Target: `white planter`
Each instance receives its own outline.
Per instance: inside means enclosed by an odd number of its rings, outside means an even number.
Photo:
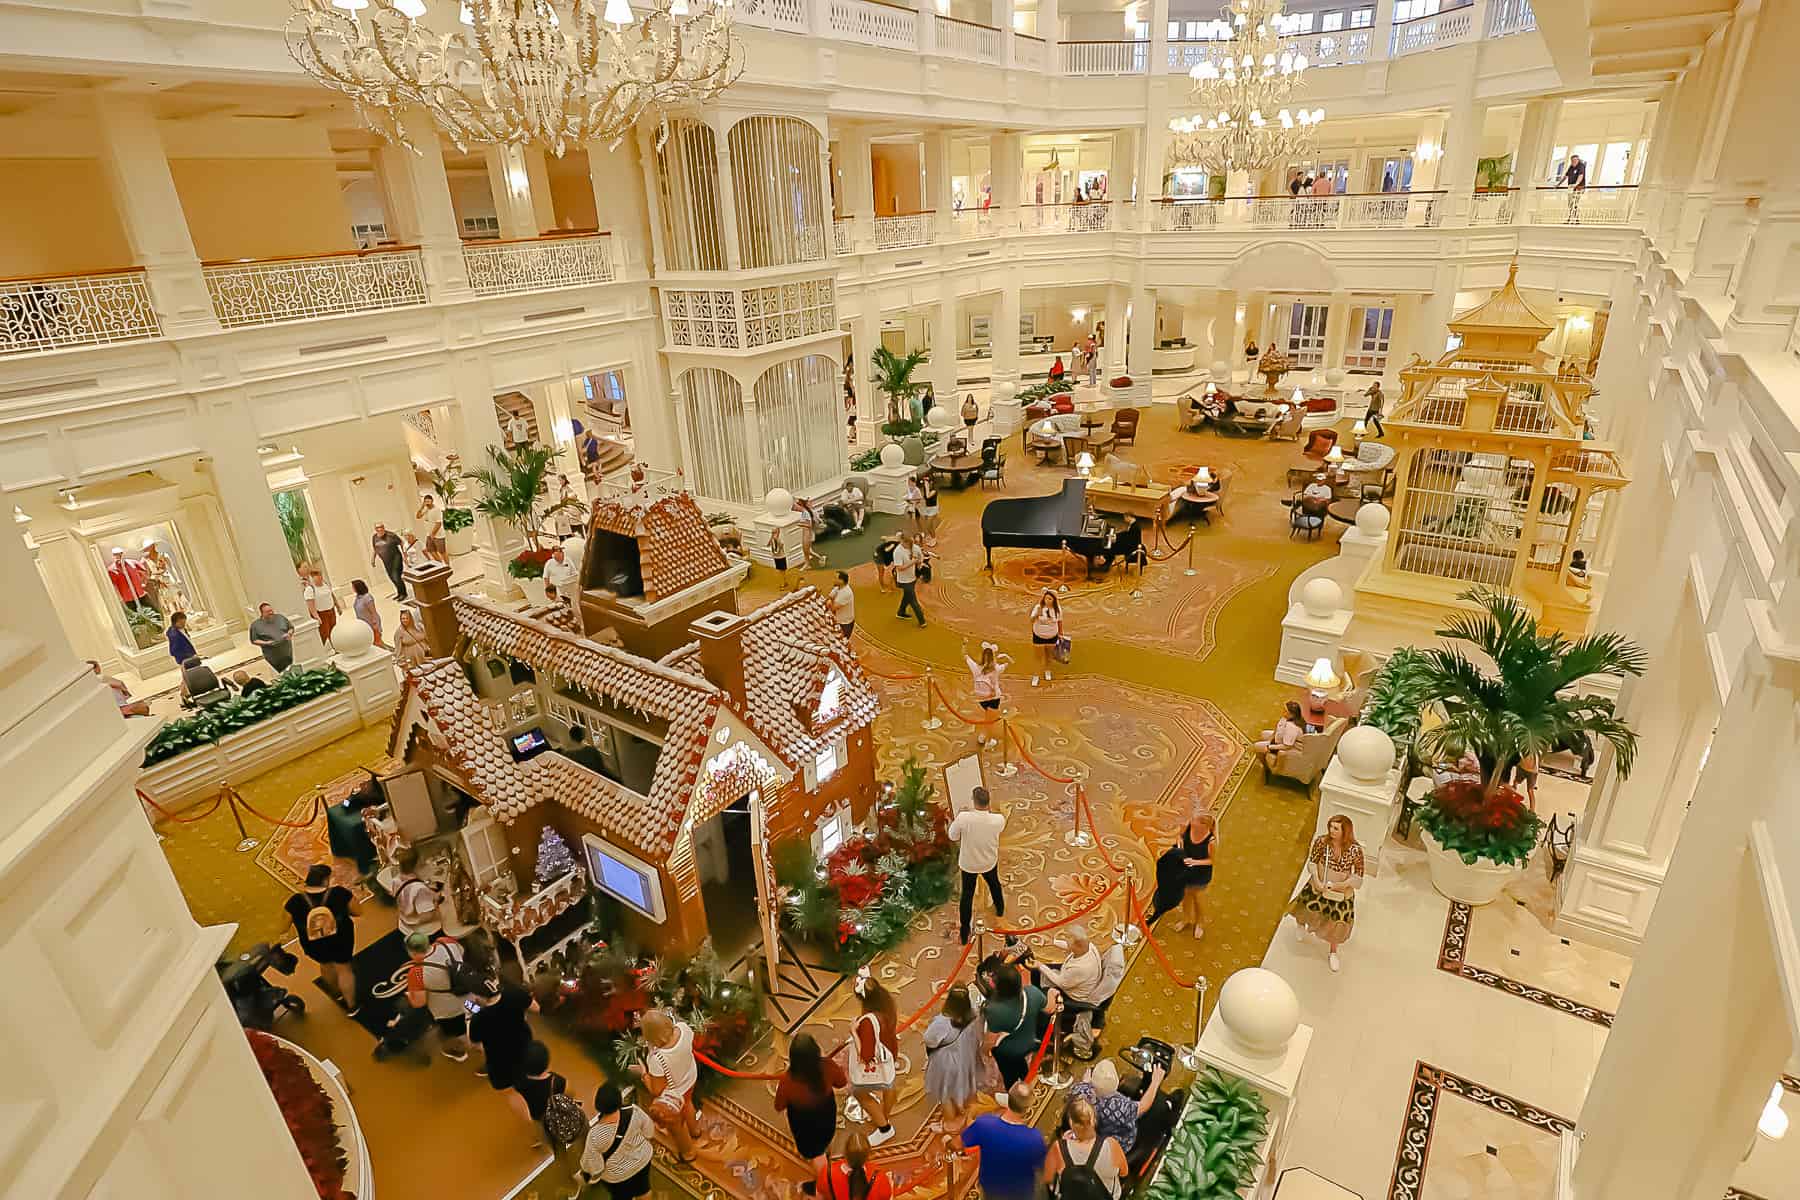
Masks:
[[[456,532],[446,532],[445,537],[447,553],[453,556],[465,555],[474,549],[474,526],[470,525]]]
[[[513,582],[518,586],[525,596],[529,603],[535,606],[544,606],[547,602],[544,579],[540,576],[536,578],[513,578]]]
[[[392,708],[392,693],[375,697],[376,708],[365,710],[354,685],[321,696],[209,743],[141,769],[136,785],[165,809],[216,793],[222,782],[239,783],[278,767],[365,725],[388,718]]]
[[[1481,906],[1492,902],[1500,896],[1508,884],[1521,876],[1525,869],[1524,865],[1500,865],[1486,859],[1478,859],[1475,864],[1465,863],[1460,855],[1446,849],[1427,831],[1421,830],[1421,839],[1426,851],[1431,880],[1436,890],[1450,899],[1472,906]]]

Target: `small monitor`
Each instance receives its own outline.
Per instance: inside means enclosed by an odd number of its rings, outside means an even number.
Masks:
[[[524,761],[531,758],[549,748],[549,743],[541,728],[533,728],[510,735],[509,741],[512,754],[516,761]]]
[[[654,922],[660,923],[666,918],[660,874],[653,867],[625,851],[591,834],[585,834],[582,839],[591,879],[597,889],[619,901],[632,910]]]

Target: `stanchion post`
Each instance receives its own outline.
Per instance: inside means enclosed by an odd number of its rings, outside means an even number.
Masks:
[[[1017,764],[1011,761],[1008,743],[1010,739],[1010,727],[1008,715],[1003,709],[1000,722],[1001,726],[1000,742],[1001,746],[1001,761],[996,770],[997,775],[1002,778],[1010,778],[1016,774],[1018,770]]]
[[[1051,1017],[1050,1048],[1050,1072],[1040,1075],[1041,1081],[1053,1091],[1061,1091],[1070,1086],[1071,1078],[1060,1070],[1060,1050],[1062,1038],[1060,1033],[1061,1009]]]
[[[976,940],[976,954],[977,970],[979,970],[979,964],[986,959],[985,943],[986,929],[985,918],[975,918],[974,929]]]
[[[933,694],[933,677],[931,665],[927,665],[923,676],[927,716],[921,727],[927,730],[936,730],[942,726],[942,722],[935,714]]]
[[[229,808],[240,835],[240,839],[236,847],[237,852],[242,853],[252,851],[260,844],[260,840],[248,834],[239,811],[236,794],[229,783],[221,783],[221,798]]]
[[[1063,540],[1060,544],[1059,565],[1059,575],[1060,579],[1058,591],[1066,594],[1069,590],[1066,577],[1066,570],[1069,551],[1067,541]]]
[[[1143,936],[1133,919],[1133,905],[1135,893],[1135,872],[1128,867],[1126,871],[1125,886],[1126,892],[1122,919],[1112,929],[1114,940],[1126,947],[1134,946]]]
[[[1192,1072],[1197,1072],[1203,1064],[1198,1052],[1198,1046],[1204,1030],[1204,1010],[1205,996],[1209,986],[1209,980],[1203,975],[1196,977],[1194,988],[1196,998],[1195,1007],[1193,1045],[1178,1047],[1178,1059],[1183,1067]]]
[[[1082,828],[1082,814],[1084,806],[1084,793],[1082,783],[1078,780],[1070,784],[1073,798],[1074,820],[1073,828],[1064,835],[1065,844],[1078,849],[1091,849],[1095,844],[1095,836]],[[1092,826],[1092,819],[1090,814],[1088,825]]]
[[[1187,565],[1183,575],[1190,578],[1198,574],[1193,564],[1195,536],[1191,526],[1187,546]]]

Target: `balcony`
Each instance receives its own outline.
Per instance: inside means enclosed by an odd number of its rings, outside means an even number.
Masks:
[[[1145,73],[1151,43],[1146,40],[1123,40],[1119,41],[1066,41],[1059,44],[1061,73],[1074,76],[1101,76]]]
[[[159,337],[162,331],[151,301],[146,274],[141,268],[84,275],[37,276],[0,281],[0,356],[73,347],[133,342]]]
[[[1262,230],[1274,229],[1309,230],[1435,228],[1442,224],[1446,192],[1396,192],[1392,193],[1350,193],[1321,196],[1264,196],[1185,200],[1161,200],[1156,203],[1152,229],[1157,232],[1194,232],[1227,229]]]
[[[228,329],[424,305],[428,301],[422,257],[417,247],[401,246],[303,257],[203,263],[204,278],[220,325]]]
[[[834,280],[830,276],[793,279],[762,285],[693,288],[665,286],[659,289],[669,349],[748,352],[784,342],[834,333],[838,330]]]
[[[614,277],[609,234],[600,233],[466,243],[462,251],[470,287],[479,296],[514,294],[612,282]]]
[[[1388,56],[1396,58],[1460,42],[1467,39],[1474,29],[1473,4],[1393,23]]]
[[[1578,191],[1559,186],[1541,186],[1533,189],[1531,217],[1530,223],[1537,225],[1569,224],[1624,225],[1631,224],[1638,190],[1636,185],[1592,186]]]
[[[877,250],[903,249],[927,245],[932,239],[931,225],[933,213],[930,209],[918,212],[904,213],[876,217],[874,221],[874,245]]]

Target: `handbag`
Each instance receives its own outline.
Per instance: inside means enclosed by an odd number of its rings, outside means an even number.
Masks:
[[[1070,659],[1072,648],[1072,641],[1066,634],[1057,638],[1053,650],[1053,656],[1057,662],[1066,664]]]

